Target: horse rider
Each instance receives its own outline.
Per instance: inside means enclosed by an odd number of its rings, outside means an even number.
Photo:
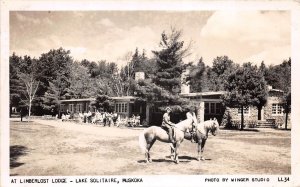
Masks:
[[[172,128],[174,125],[175,124],[170,121],[170,115],[171,109],[172,108],[168,107],[167,106],[166,111],[163,116],[162,127],[167,129],[167,130],[169,137],[169,138],[172,144],[173,143],[174,145],[175,141],[173,137],[173,130]]]

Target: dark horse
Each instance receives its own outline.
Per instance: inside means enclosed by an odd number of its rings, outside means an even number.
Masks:
[[[169,136],[165,130],[160,127],[154,126],[152,126],[147,128],[140,134],[139,139],[139,143],[140,147],[145,155],[146,161],[147,162],[151,162],[150,154],[149,152],[152,146],[156,140],[167,143],[171,143]],[[182,121],[177,124],[175,124],[174,131],[174,136],[175,142],[172,146],[174,151],[174,155],[173,160],[174,158],[175,163],[178,163],[178,149],[180,145],[184,139],[184,135],[187,131],[188,129],[191,130],[192,128],[192,123],[196,124],[197,120],[195,114],[192,117],[192,115],[188,118],[186,120]]]
[[[184,138],[188,140],[194,139],[194,141],[198,143],[198,154],[197,161],[204,160],[206,159],[203,157],[203,153],[205,144],[208,137],[208,133],[211,132],[212,136],[216,136],[217,132],[219,129],[219,124],[217,120],[217,119],[213,118],[215,119],[206,121],[200,123],[195,126],[195,134],[192,136],[189,132],[185,133]],[[171,147],[171,156],[173,159],[174,155],[174,150],[172,146]]]

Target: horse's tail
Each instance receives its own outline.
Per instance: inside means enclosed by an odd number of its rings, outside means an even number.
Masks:
[[[148,151],[146,148],[147,144],[145,136],[145,131],[143,131],[139,136],[139,145],[143,153],[147,153]]]

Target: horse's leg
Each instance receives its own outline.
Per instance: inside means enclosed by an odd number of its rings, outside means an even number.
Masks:
[[[201,145],[201,158],[199,159],[204,160],[206,159],[203,157],[203,155],[204,148],[206,141],[206,139],[203,139]]]
[[[174,151],[175,153],[174,156],[175,154],[174,159],[175,163],[178,164],[179,162],[178,157],[178,153],[180,142],[176,142],[174,148],[175,146]]]
[[[204,156],[203,158],[203,153],[206,140],[207,139],[204,139],[200,138],[198,144],[198,156],[197,160],[200,161],[201,160],[205,160]]]
[[[202,147],[202,140],[204,140],[200,137],[199,139],[198,137],[198,155],[197,159],[199,162],[202,157],[202,151],[201,153]]]
[[[150,150],[156,140],[155,137],[154,139],[150,141],[151,142],[147,144],[147,154],[146,152],[147,156],[147,160],[148,162],[152,162],[152,160],[150,156]]]
[[[171,160],[174,160],[175,159],[175,155],[174,146],[172,145],[170,146],[171,150]]]

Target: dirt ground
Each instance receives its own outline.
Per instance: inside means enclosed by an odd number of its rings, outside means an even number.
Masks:
[[[144,155],[142,154],[138,145],[138,135],[142,132],[143,128],[129,128],[105,127],[97,125],[78,124],[69,122],[63,122],[51,120],[36,120],[33,122],[19,122],[11,120],[10,129],[10,172],[11,176],[47,176],[60,175],[64,176],[85,175],[147,175],[170,174],[192,174],[196,175],[221,174],[291,174],[291,132],[287,131],[270,129],[266,130],[252,131],[242,131],[220,130],[217,136],[209,136],[206,145],[204,153],[206,161],[196,161],[197,147],[189,141],[184,141],[180,148],[179,157],[180,163],[176,164],[171,161],[169,156],[170,152],[169,145],[161,142],[156,142],[151,150],[151,155],[153,159],[152,163],[148,164],[144,162]]]

